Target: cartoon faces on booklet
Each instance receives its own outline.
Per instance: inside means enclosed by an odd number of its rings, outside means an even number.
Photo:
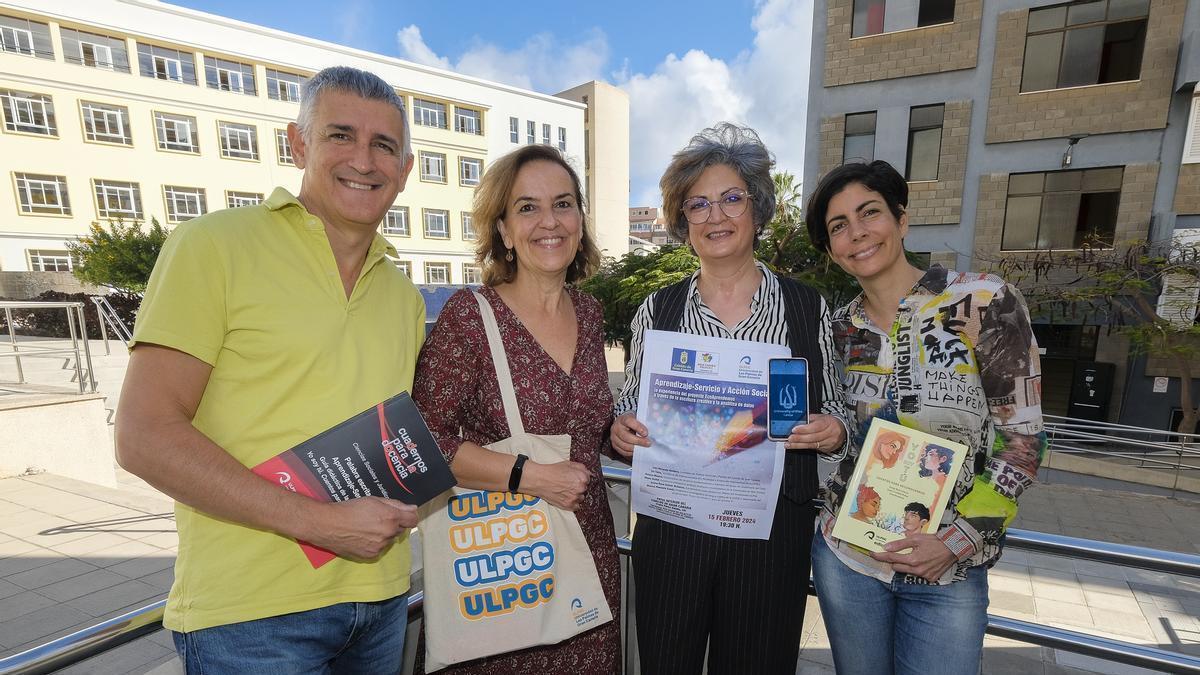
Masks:
[[[855,507],[851,514],[851,518],[866,523],[871,523],[875,522],[879,515],[882,503],[881,495],[871,486],[864,484],[858,490],[855,501]]]
[[[884,431],[878,435],[871,451],[871,458],[868,470],[876,463],[881,464],[886,469],[890,469],[899,461],[909,438],[899,433],[891,431]]]
[[[924,532],[927,525],[930,519],[930,513],[928,508],[924,505],[918,502],[911,502],[905,506],[903,521],[903,534],[906,536]]]
[[[954,455],[953,451],[947,448],[932,444],[926,444],[921,452],[919,461],[920,465],[919,475],[923,477],[932,477],[941,487],[949,473],[952,466]]]

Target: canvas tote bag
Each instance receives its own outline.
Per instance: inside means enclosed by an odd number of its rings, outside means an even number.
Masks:
[[[554,644],[612,620],[593,559],[575,514],[525,494],[455,488],[423,506],[420,525],[424,564],[426,667],[428,673],[452,664],[544,644]],[[524,453],[537,463],[554,463],[570,459],[570,435],[533,435],[524,431],[505,351],[491,305],[476,291],[511,436],[486,446],[491,450],[513,455]]]

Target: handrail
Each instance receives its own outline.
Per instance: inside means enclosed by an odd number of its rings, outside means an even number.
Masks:
[[[96,393],[97,387],[87,335],[83,303],[75,301],[61,302],[2,301],[0,307],[4,312],[12,352],[0,354],[0,356],[12,356],[16,362],[18,384],[25,384],[25,377],[21,359],[22,355],[74,354],[75,378],[79,385],[80,394]],[[37,309],[65,309],[67,313],[69,339],[72,347],[60,349],[41,348],[34,345],[25,345],[28,349],[22,352],[16,340],[16,329],[12,315],[12,309],[32,310]]]
[[[139,609],[0,660],[0,675],[28,675],[52,672],[160,629],[165,601],[161,600]],[[1040,646],[1054,648],[1133,666],[1200,675],[1200,658],[1151,646],[1141,645],[989,614],[987,628],[988,634]],[[1006,535],[1006,547],[1200,578],[1200,555],[1187,554],[1011,528]],[[602,468],[604,480],[620,483],[629,483],[632,471],[628,468],[607,466]],[[419,616],[423,603],[423,592],[415,589],[410,596],[410,622]],[[619,553],[629,555],[633,549],[633,541],[627,537],[617,537],[616,542]],[[810,582],[809,594],[815,594]]]
[[[111,352],[108,341],[108,327],[112,328],[113,333],[127,346],[132,339],[131,333],[120,318],[105,296],[90,296],[91,301],[95,305],[101,330],[101,334],[106,353],[110,356]]]

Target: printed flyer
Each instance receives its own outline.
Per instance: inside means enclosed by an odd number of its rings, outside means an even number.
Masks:
[[[869,429],[838,514],[831,536],[871,551],[883,551],[883,544],[917,533],[935,533],[953,490],[954,484],[968,451],[966,446],[875,417]]]
[[[783,444],[768,440],[766,426],[768,361],[773,357],[789,357],[790,351],[784,346],[652,330],[645,333],[637,418],[647,426],[651,445],[634,453],[632,487],[634,511],[719,537],[765,539],[769,537],[780,486],[784,459]]]
[[[421,505],[455,485],[455,480],[437,445],[408,393],[404,392],[254,467],[256,474],[287,489],[320,501],[335,502],[369,496],[396,499],[408,504]],[[337,556],[332,552],[305,542],[298,542],[314,568],[318,568]]]

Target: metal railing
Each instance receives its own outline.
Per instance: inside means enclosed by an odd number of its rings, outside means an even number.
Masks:
[[[111,354],[108,338],[108,331],[110,327],[113,333],[126,347],[132,339],[131,333],[120,318],[105,296],[91,296],[90,298],[96,309],[106,356]]]
[[[86,330],[83,302],[42,302],[6,301],[0,303],[5,317],[11,352],[0,352],[0,357],[10,357],[15,359],[17,375],[17,384],[26,384],[22,357],[43,356],[62,356],[73,355],[75,375],[73,379],[78,382],[81,394],[94,393],[97,388]],[[16,328],[13,318],[13,310],[36,310],[39,309],[63,309],[67,316],[69,337],[72,346],[68,348],[43,347],[29,342],[18,344],[16,337]]]
[[[1170,486],[1172,497],[1179,489],[1179,480],[1183,472],[1200,469],[1200,434],[1190,434],[1049,415],[1044,417],[1051,450],[1056,453],[1085,456],[1096,456],[1121,460],[1132,466],[1174,473]]]
[[[987,634],[1035,645],[1062,650],[1136,667],[1200,675],[1200,658],[1177,652],[989,614]],[[161,629],[165,601],[160,600],[142,608],[0,660],[0,675],[30,675],[52,672]],[[1200,556],[1010,528],[1006,536],[1006,548],[1054,555],[1200,578]],[[631,469],[620,467],[603,467],[604,480],[628,485],[631,477]],[[423,596],[420,590],[414,589],[410,598],[410,623],[421,615]],[[628,556],[633,550],[633,542],[627,537],[617,537],[618,551]],[[624,613],[632,612],[632,603],[625,602]],[[809,594],[816,594],[810,582]]]

